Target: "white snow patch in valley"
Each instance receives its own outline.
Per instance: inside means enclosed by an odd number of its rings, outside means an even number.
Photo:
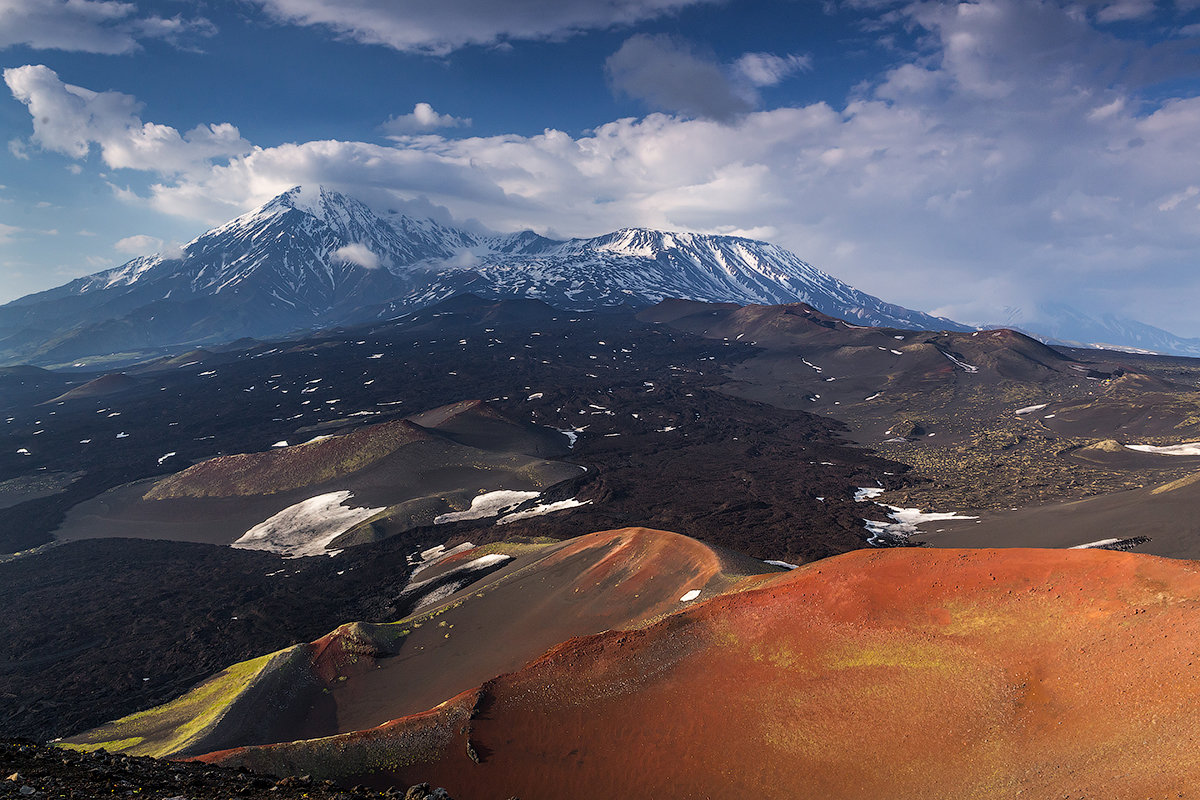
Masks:
[[[1014,412],[1017,415],[1023,415],[1039,411],[1045,408],[1050,404],[1044,403],[1042,404],[1029,406],[1018,409]]]
[[[978,373],[978,368],[963,361],[944,351],[940,351],[948,359],[968,373]]]
[[[884,490],[878,487],[858,487],[855,492],[854,499],[857,502],[862,502],[880,496]]]
[[[1163,446],[1155,446],[1142,444],[1138,445],[1127,444],[1125,447],[1132,450],[1163,455],[1184,456],[1200,456],[1200,442],[1188,442],[1180,444]]]
[[[444,513],[435,517],[434,524],[441,524],[478,519],[488,517],[497,516],[506,509],[525,501],[539,496],[541,492],[503,490],[498,490],[479,495],[473,498],[471,507],[465,511]]]
[[[414,613],[440,602],[448,598],[461,589],[467,584],[467,580],[461,580],[450,583],[436,589],[427,594],[415,605],[410,613]]]
[[[544,393],[540,392],[529,395],[526,399],[527,401],[531,401],[536,399],[540,399],[544,397]]]
[[[282,440],[272,444],[272,448],[285,448],[289,446],[289,442],[286,440]]]
[[[1121,542],[1123,540],[1116,538],[1110,538],[1074,546],[1067,548],[1068,549],[1096,549]]]
[[[21,455],[30,456],[31,454],[29,450],[25,448],[20,448],[16,450],[16,453]]]
[[[415,578],[418,574],[449,556],[475,548],[474,544],[470,542],[465,542],[447,551],[444,545],[437,545],[420,552],[416,559],[410,557],[409,563],[418,565],[411,577]]]
[[[506,554],[489,554],[455,566],[440,575],[422,580],[417,580],[418,575],[449,557],[475,548],[474,544],[466,542],[446,551],[445,546],[439,545],[422,552],[420,566],[412,573],[407,584],[401,592],[402,596],[420,592],[423,588],[431,583],[453,577],[460,578],[430,592],[421,599],[417,608],[425,607],[448,597],[469,583],[468,574],[511,561],[513,557]]]
[[[869,401],[876,399],[882,395],[882,392],[878,392],[864,399],[864,402]]]
[[[325,546],[348,529],[379,512],[385,508],[356,508],[342,505],[354,495],[348,489],[319,495],[288,507],[250,529],[231,545],[235,548],[276,552],[288,558],[322,555],[335,555],[338,551],[327,551]]]
[[[700,596],[701,592],[699,589],[693,589],[681,596],[679,600],[681,602],[690,602],[696,599]]]
[[[591,500],[581,502],[574,498],[571,499],[543,504],[539,504],[527,509],[508,514],[500,518],[496,524],[501,525],[519,520],[591,504]]]
[[[568,438],[568,447],[573,448],[577,441],[580,433],[588,427],[586,426],[582,428],[570,429],[555,429]]]
[[[160,466],[168,459],[178,454],[175,451],[169,452],[158,458],[157,462]]]
[[[791,570],[798,569],[799,565],[779,560],[766,560],[764,563],[771,565],[780,567]]]
[[[471,570],[484,568],[512,560],[512,556],[505,554],[496,553],[482,556],[471,561],[464,565],[464,569]]]
[[[318,435],[304,442],[305,445],[310,444],[324,440],[328,439],[335,438],[335,435],[331,434],[321,434],[323,435]]]
[[[894,543],[896,539],[905,540],[912,535],[920,532],[918,527],[921,523],[956,519],[961,520],[978,520],[977,516],[961,515],[955,512],[924,512],[916,508],[904,508],[879,504],[890,511],[887,515],[894,521],[890,523],[863,519],[866,528],[871,534],[868,538],[868,544],[875,546],[884,546]]]

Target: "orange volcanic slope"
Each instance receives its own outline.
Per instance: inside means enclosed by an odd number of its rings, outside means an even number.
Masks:
[[[398,622],[386,624],[350,623],[313,642],[230,667],[172,703],[136,714],[64,740],[67,744],[140,755],[187,756],[236,746],[321,737],[361,730],[429,709],[496,676],[514,671],[567,639],[612,629],[641,627],[685,607],[691,599],[750,589],[783,573],[778,569],[671,532],[631,528],[590,534],[551,545],[496,544],[455,555],[414,573],[414,586],[457,586],[452,570],[473,561],[512,557],[503,567],[477,581],[461,572],[462,589]]]
[[[566,642],[517,672],[497,678],[433,710],[367,731],[322,739],[212,754],[208,761],[406,786],[421,779],[446,787],[455,798],[610,798],[614,797],[911,798],[1191,798],[1200,784],[1200,578],[1196,564],[1107,551],[897,549],[856,552],[808,565],[757,590],[713,598],[639,631],[605,633]]]

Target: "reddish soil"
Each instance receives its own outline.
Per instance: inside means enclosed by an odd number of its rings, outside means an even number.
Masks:
[[[210,760],[257,769],[299,771],[380,785],[405,785],[417,776],[446,786],[456,798],[608,798],[616,796],[833,798],[1190,797],[1200,782],[1200,669],[1200,568],[1194,563],[1104,551],[969,551],[904,549],[850,553],[781,575],[757,590],[717,597],[634,632],[614,631],[566,642],[517,672],[499,677],[432,712],[347,736],[215,754]]]
[[[348,624],[314,642],[230,709],[223,724],[203,737],[203,749],[193,742],[179,754],[186,755],[249,744],[312,738],[363,730],[431,708],[500,674],[515,671],[563,641],[608,630],[635,628],[685,607],[680,598],[693,589],[704,597],[749,588],[780,573],[770,566],[731,554],[725,556],[700,542],[672,533],[637,528],[591,534],[516,558],[508,567],[472,584],[428,611],[394,626]],[[70,742],[102,744],[135,736],[155,736],[143,729],[102,729],[68,738]]]

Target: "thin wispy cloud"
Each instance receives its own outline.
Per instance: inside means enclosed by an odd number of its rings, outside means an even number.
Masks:
[[[319,0],[253,0],[278,20],[292,24],[321,27],[359,43],[386,46],[400,51],[442,55],[467,46],[495,46],[519,41],[560,40],[582,32],[628,25],[674,13],[688,7],[708,3],[714,0],[524,0],[518,3],[489,0],[422,0],[400,3],[389,0],[349,0],[335,4]]]
[[[127,54],[139,49],[143,41],[155,39],[182,44],[213,35],[216,27],[204,17],[186,18],[180,15],[169,17],[141,14],[136,3],[113,0],[0,0],[0,50],[19,44],[42,50],[58,50],[105,54]]]
[[[115,251],[129,255],[146,255],[154,253],[161,249],[165,243],[160,238],[144,234],[137,234],[118,240],[113,246]]]

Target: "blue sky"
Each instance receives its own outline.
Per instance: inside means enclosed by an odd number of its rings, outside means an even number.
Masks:
[[[1199,0],[905,2],[888,0],[721,2],[714,0],[156,0],[0,0],[0,134],[0,302],[120,263],[133,255],[172,248],[297,183],[321,181],[372,203],[500,232],[528,227],[552,235],[594,235],[627,225],[748,235],[782,244],[820,268],[888,300],[970,322],[1003,322],[1009,310],[1054,298],[1093,312],[1115,312],[1200,337],[1200,20]]]

